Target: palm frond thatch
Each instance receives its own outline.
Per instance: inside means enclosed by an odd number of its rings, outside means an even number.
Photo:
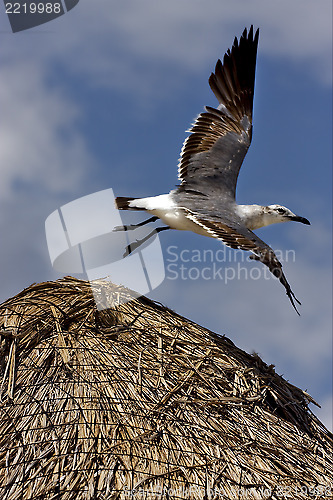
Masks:
[[[248,354],[238,348],[227,338],[213,333],[181,317],[170,310],[144,297],[101,311],[97,310],[89,283],[71,278],[33,285],[0,306],[0,366],[2,377],[0,412],[0,498],[4,500],[36,499],[123,499],[128,498],[171,499],[182,498],[267,499],[332,498],[333,459],[332,436],[307,407],[314,402],[309,395],[286,381],[256,355]],[[127,294],[127,290],[100,280],[92,285],[116,298]]]

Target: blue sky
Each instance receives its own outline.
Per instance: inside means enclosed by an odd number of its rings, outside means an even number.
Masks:
[[[258,231],[259,236],[284,255],[292,249],[296,257],[283,265],[296,296],[302,301],[301,317],[296,316],[280,284],[274,279],[243,278],[257,264],[233,260],[229,253],[227,266],[237,271],[239,263],[245,270],[241,278],[229,280],[194,278],[205,267],[213,269],[213,262],[193,262],[193,250],[200,254],[211,249],[217,266],[216,251],[222,248],[220,243],[197,235],[170,231],[160,235],[166,266],[166,280],[149,295],[188,318],[230,338],[241,348],[259,353],[267,363],[274,363],[278,373],[310,393],[323,407],[317,413],[327,426],[332,427],[332,395],[331,262],[332,124],[331,1],[322,0],[320,6],[309,0],[280,1],[170,0],[164,3],[154,0],[80,2],[72,11],[50,23],[25,32],[12,34],[1,3],[1,81],[0,90],[1,112],[0,253],[1,302],[32,283],[61,277],[51,267],[44,234],[44,223],[49,214],[62,205],[85,195],[112,187],[116,195],[148,196],[169,191],[177,182],[177,160],[188,128],[204,105],[215,105],[216,101],[208,86],[208,76],[236,36],[252,24],[260,29],[254,108],[253,142],[240,173],[237,198],[240,203],[282,204],[311,221],[311,226],[296,224],[275,225]],[[188,267],[184,277],[173,279],[180,266]],[[171,251],[178,254],[176,266],[170,268]],[[190,262],[182,261],[181,255],[192,256]]]

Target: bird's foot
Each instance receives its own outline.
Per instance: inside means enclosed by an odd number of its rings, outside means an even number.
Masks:
[[[142,244],[142,240],[136,240],[136,241],[131,243],[128,245],[127,246],[125,251],[123,255],[123,259],[124,258],[128,256]]]
[[[135,225],[124,225],[122,226],[115,226],[113,230],[113,232],[122,231],[134,230],[135,229],[139,226]]]

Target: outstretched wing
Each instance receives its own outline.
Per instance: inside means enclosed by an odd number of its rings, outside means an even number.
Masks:
[[[223,64],[219,59],[216,65],[215,72],[210,75],[209,82],[211,88],[220,103],[217,109],[206,106],[206,111],[199,115],[190,131],[191,135],[185,140],[181,153],[178,169],[179,178],[181,182],[181,189],[198,191],[204,194],[219,191],[234,197],[239,170],[250,145],[252,136],[252,115],[254,88],[256,60],[259,30],[254,35],[252,25],[249,32],[245,29],[239,41],[235,38],[232,49],[227,51],[223,59]]]
[[[260,261],[269,268],[270,272],[277,278],[285,288],[288,297],[297,313],[299,314],[294,301],[301,304],[295,296],[282,270],[282,265],[277,258],[273,250],[254,233],[237,221],[226,221],[225,217],[219,221],[215,215],[213,219],[197,213],[194,213],[187,210],[186,215],[189,219],[198,224],[205,229],[214,237],[222,241],[226,245],[232,248],[245,250],[254,253],[250,258]]]

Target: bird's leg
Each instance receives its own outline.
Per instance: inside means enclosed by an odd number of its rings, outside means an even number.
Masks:
[[[126,225],[122,226],[114,226],[116,227],[112,230],[115,231],[124,231],[133,230],[146,224],[152,222],[156,222],[154,221],[158,220],[158,217],[154,216],[150,218],[137,224]]]
[[[157,233],[164,230],[170,229],[169,225],[164,227],[160,227],[155,229],[146,236],[143,238],[134,242],[129,244],[126,248],[126,250],[124,254],[123,253],[123,257],[125,257],[129,255],[140,246],[145,242],[155,235]]]

